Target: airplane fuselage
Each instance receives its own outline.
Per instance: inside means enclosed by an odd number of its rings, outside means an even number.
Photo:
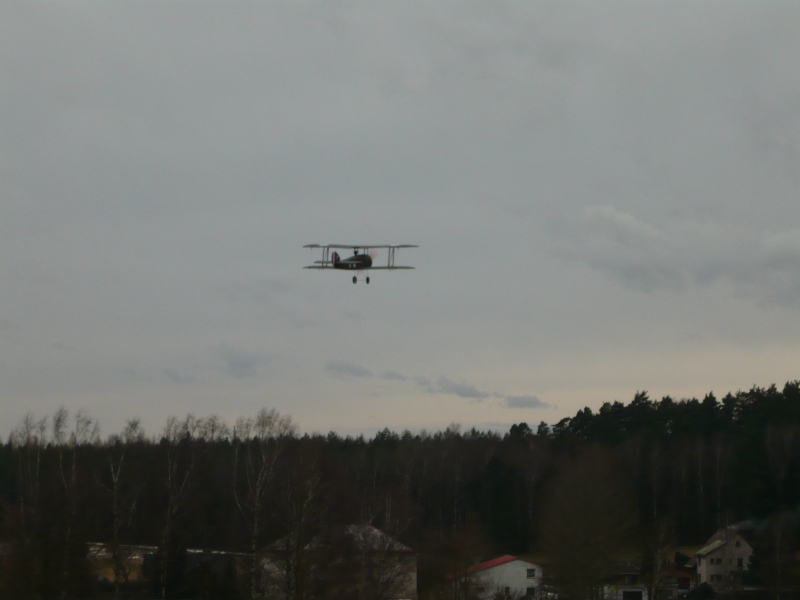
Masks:
[[[333,255],[332,265],[334,269],[355,270],[360,270],[372,267],[372,258],[367,254],[357,254],[344,259],[339,258],[338,253],[334,252]]]
[[[398,248],[414,248],[418,246],[405,244],[396,245],[351,246],[336,244],[325,245],[315,244],[309,244],[303,247],[321,249],[322,255],[320,260],[315,260],[313,264],[309,265],[303,268],[320,270],[333,269],[354,271],[358,274],[352,275],[352,282],[356,284],[361,273],[366,272],[364,279],[366,285],[370,283],[369,271],[374,269],[381,270],[413,269],[415,267],[395,264],[395,253]],[[380,266],[373,266],[373,258],[377,255],[373,252],[377,249],[385,249],[387,254],[386,262]],[[353,249],[353,255],[342,259],[336,251],[330,251],[335,248],[344,250]]]

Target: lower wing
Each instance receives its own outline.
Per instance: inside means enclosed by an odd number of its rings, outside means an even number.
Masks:
[[[349,271],[380,270],[390,270],[409,269],[413,269],[416,267],[408,266],[393,266],[389,267],[385,266],[372,267],[367,267],[348,269],[336,269],[338,270]],[[334,269],[334,267],[330,265],[311,265],[303,267],[305,269],[315,269],[319,270],[330,269]]]

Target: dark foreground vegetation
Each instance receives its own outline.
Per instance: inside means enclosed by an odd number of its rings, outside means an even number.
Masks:
[[[372,524],[418,552],[420,598],[437,597],[446,586],[446,576],[477,560],[505,554],[542,554],[564,581],[592,583],[620,556],[636,556],[644,574],[655,572],[663,548],[703,543],[718,528],[742,519],[762,520],[768,534],[754,561],[754,580],[768,581],[777,569],[785,579],[792,566],[782,569],[779,556],[794,557],[797,524],[793,513],[800,505],[800,380],[783,386],[689,400],[651,399],[642,391],[628,404],[604,404],[596,414],[587,408],[553,426],[517,424],[504,436],[452,426],[435,434],[382,431],[372,439],[298,435],[290,419],[267,409],[230,427],[216,417],[170,419],[160,435],[148,438],[133,418],[121,433],[101,442],[95,421],[85,413],[70,416],[63,410],[48,418],[26,417],[0,451],[0,598],[80,598],[99,594],[87,557],[89,543],[150,545],[160,558],[152,569],[152,593],[157,597],[249,597],[250,589],[204,590],[180,578],[179,558],[187,548],[252,553],[286,535],[300,547],[325,528],[339,524]]]

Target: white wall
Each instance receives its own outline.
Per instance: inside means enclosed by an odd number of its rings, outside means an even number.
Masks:
[[[749,570],[749,559],[752,553],[752,548],[737,533],[729,542],[704,556],[698,558],[697,570],[698,576],[698,583],[708,583],[717,590],[729,586],[734,581],[731,577],[732,572],[741,572]],[[720,576],[722,580],[712,581],[712,575]],[[742,559],[742,570],[738,569],[738,559]],[[712,564],[712,560],[721,559],[721,564]],[[738,541],[740,546],[735,546]]]
[[[508,587],[511,597],[523,597],[529,587],[535,587],[537,591],[536,597],[538,598],[541,590],[542,580],[542,570],[540,566],[520,559],[515,560],[475,573],[475,581],[477,586],[485,589],[480,595],[481,598],[486,599],[492,598],[495,593],[504,591]],[[527,578],[527,569],[536,569],[536,574],[534,578]]]

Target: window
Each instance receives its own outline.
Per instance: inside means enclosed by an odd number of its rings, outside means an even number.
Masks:
[[[738,547],[736,548],[740,547],[740,541],[736,541],[735,543],[735,547]]]
[[[742,570],[743,566],[743,559],[741,558],[739,558],[737,559],[738,563],[738,569],[741,570]]]
[[[526,577],[530,579],[531,578],[535,578],[536,576],[536,569],[534,568],[528,568]]]
[[[526,590],[526,596],[529,597],[535,597],[536,595],[536,587],[528,587]]]

